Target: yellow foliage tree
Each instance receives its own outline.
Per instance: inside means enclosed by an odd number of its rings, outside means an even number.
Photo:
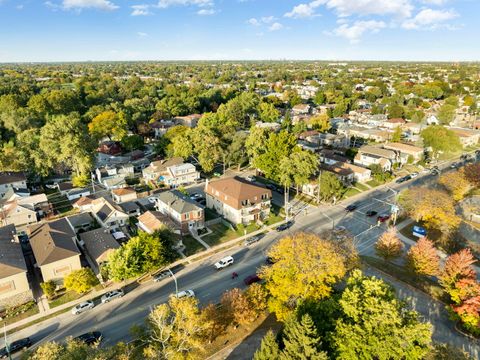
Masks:
[[[386,260],[390,260],[401,255],[403,248],[403,244],[399,238],[396,230],[393,226],[384,233],[379,237],[375,245],[376,253]]]
[[[343,249],[332,243],[313,234],[299,233],[284,238],[272,247],[268,255],[275,263],[271,266],[261,268],[260,277],[266,280],[266,288],[271,295],[268,302],[269,309],[274,312],[279,320],[285,320],[296,307],[299,300],[306,299],[318,300],[328,297],[332,291],[332,286],[341,280],[345,275],[348,269]]]
[[[408,190],[401,194],[399,201],[408,214],[417,221],[423,221],[426,227],[430,229],[437,229],[441,231],[445,234],[449,234],[453,230],[459,226],[461,219],[456,215],[455,208],[455,202],[449,194],[444,191],[425,187],[417,187]]]
[[[312,117],[307,122],[308,126],[320,132],[324,132],[328,131],[331,127],[328,115],[324,114],[320,114]]]
[[[463,170],[459,171],[445,174],[440,177],[439,182],[442,185],[451,193],[454,200],[457,201],[462,200],[466,194],[467,194],[471,187],[470,183],[465,176]]]

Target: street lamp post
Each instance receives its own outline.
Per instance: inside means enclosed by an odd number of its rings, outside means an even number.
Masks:
[[[178,295],[178,286],[177,279],[173,272],[169,269],[168,270],[169,272],[173,278],[175,283],[175,293],[177,297]]]
[[[6,327],[6,323],[4,323],[4,336],[5,348],[7,352],[9,359],[10,360],[12,360],[10,349],[10,345],[8,343],[7,338]]]

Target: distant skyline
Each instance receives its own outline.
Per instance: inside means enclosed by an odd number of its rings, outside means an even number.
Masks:
[[[480,1],[476,0],[222,0],[52,0],[0,0],[0,62],[101,61],[166,60],[318,60],[439,61],[480,61],[480,26],[478,18],[480,11]]]

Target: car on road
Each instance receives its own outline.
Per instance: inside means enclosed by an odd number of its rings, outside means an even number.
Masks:
[[[158,282],[164,279],[172,276],[172,275],[168,269],[157,274],[153,277],[153,281],[156,282]]]
[[[272,191],[275,191],[277,187],[274,185],[270,183],[268,183],[267,185],[266,183],[266,188]]]
[[[436,169],[432,169],[431,172],[432,175],[439,175],[440,173],[440,171]]]
[[[195,295],[194,291],[192,290],[183,290],[185,291],[181,291],[176,294],[176,297],[180,299],[180,298],[189,297],[194,297]]]
[[[223,258],[214,264],[215,269],[218,270],[222,269],[231,265],[234,263],[234,260],[232,256],[228,256]]]
[[[418,173],[416,172],[414,172],[409,175],[411,179],[413,179],[417,177],[418,177]]]
[[[26,338],[14,341],[13,342],[9,344],[9,351],[7,351],[6,347],[0,349],[0,358],[8,358],[10,352],[10,354],[12,354],[22,350],[29,348],[32,344],[31,338]]]
[[[151,197],[147,198],[147,201],[151,204],[155,204],[156,202],[156,198],[154,197]]]
[[[254,182],[255,180],[255,176],[251,175],[249,176],[248,177],[247,175],[246,180],[250,182]]]
[[[460,164],[456,162],[455,162],[451,164],[450,167],[452,169],[458,169],[460,166]]]
[[[244,241],[244,245],[247,246],[249,246],[258,242],[264,237],[264,234],[260,234],[249,238]]]
[[[370,210],[366,212],[366,216],[371,217],[372,217],[378,214],[378,212],[373,210]]]
[[[245,285],[247,285],[247,286],[257,282],[261,281],[260,277],[258,275],[254,274],[252,274],[245,278],[244,281]]]
[[[120,298],[124,296],[124,294],[123,290],[119,289],[115,289],[117,290],[113,290],[106,293],[101,297],[101,302],[104,303],[108,303],[108,302],[117,298]]]
[[[91,331],[93,332],[88,332],[74,338],[73,339],[73,340],[89,345],[90,345],[101,342],[102,336],[101,332],[97,331]]]
[[[398,184],[405,182],[407,180],[406,177],[400,177],[402,178],[398,178],[395,182]]]
[[[199,199],[203,197],[202,196],[200,193],[194,193],[190,194],[190,199],[193,200]]]
[[[354,204],[350,204],[352,205],[348,205],[345,209],[347,212],[351,212],[355,211],[358,207],[358,205]]]
[[[293,226],[294,222],[291,220],[283,224],[279,225],[276,229],[277,233],[278,232],[284,231],[288,229],[292,226]]]
[[[377,221],[381,222],[382,223],[383,223],[389,220],[390,218],[390,214],[382,214],[377,217]]]
[[[75,315],[81,314],[82,313],[95,307],[95,305],[92,300],[88,300],[79,304],[72,308],[71,313]]]
[[[337,234],[346,232],[347,230],[345,226],[337,226],[333,229],[333,233],[336,233]]]

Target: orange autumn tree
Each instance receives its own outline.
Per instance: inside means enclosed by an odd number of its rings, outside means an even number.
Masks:
[[[432,242],[425,237],[420,239],[415,245],[411,247],[407,254],[407,265],[410,270],[414,273],[418,275],[430,276],[434,276],[438,274],[439,268],[439,264],[440,258]]]
[[[386,260],[390,260],[397,257],[401,255],[403,248],[403,244],[399,238],[396,230],[394,227],[390,227],[387,231],[380,236],[376,243],[375,248],[378,255],[382,257]]]
[[[455,201],[461,201],[471,188],[471,184],[470,183],[465,176],[463,170],[458,170],[460,171],[452,172],[448,173],[441,176],[439,180],[439,184],[443,185],[452,196]]]
[[[474,163],[468,165],[464,167],[464,175],[468,182],[469,181],[472,186],[476,187],[480,187],[480,163]]]

